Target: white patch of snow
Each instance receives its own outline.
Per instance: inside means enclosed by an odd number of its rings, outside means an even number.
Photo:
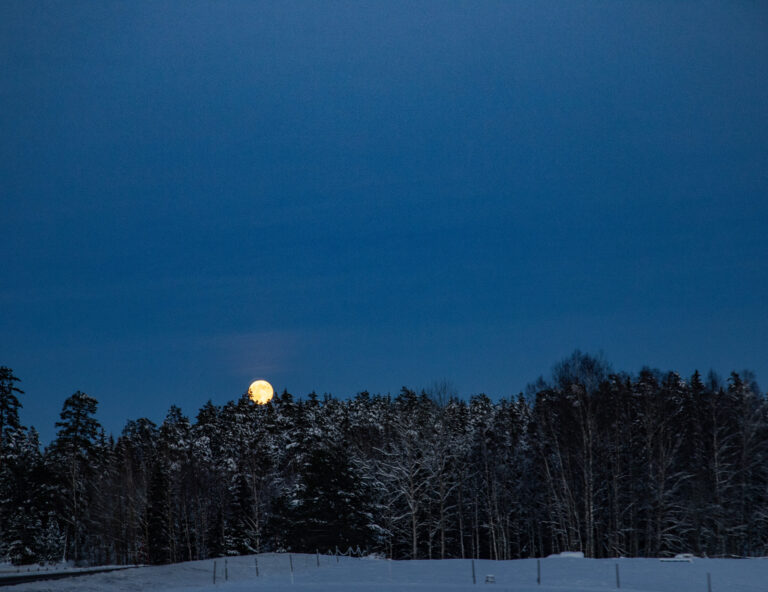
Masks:
[[[584,553],[579,551],[574,552],[570,551],[565,551],[558,554],[553,554],[548,556],[548,558],[573,558],[584,559]]]

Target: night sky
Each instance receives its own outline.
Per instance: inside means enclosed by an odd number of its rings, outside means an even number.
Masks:
[[[768,373],[768,7],[765,2],[319,2],[48,2],[3,0],[0,13],[0,363],[11,367],[22,380],[22,423],[36,426],[48,442],[65,398],[80,388],[100,401],[99,420],[116,436],[127,419],[145,416],[159,422],[173,403],[192,416],[208,398],[219,404],[239,396],[259,376],[299,397],[314,391],[348,397],[362,390],[395,394],[404,384],[418,390],[445,378],[462,397],[484,392],[495,399],[515,394],[575,349],[602,354],[617,369],[635,371],[646,365],[683,373],[752,369],[764,388]]]

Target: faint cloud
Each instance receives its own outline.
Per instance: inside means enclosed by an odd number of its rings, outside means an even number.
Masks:
[[[278,330],[222,334],[199,339],[200,345],[210,350],[224,369],[237,375],[252,376],[266,376],[284,372],[289,369],[299,353],[299,350],[308,338],[305,332]]]

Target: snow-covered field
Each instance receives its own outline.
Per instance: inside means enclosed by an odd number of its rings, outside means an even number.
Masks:
[[[294,572],[292,578],[288,554],[263,554],[258,556],[259,576],[256,575],[255,555],[227,559],[227,580],[224,573],[224,559],[217,560],[217,581],[213,584],[213,559],[167,566],[145,567],[68,579],[20,584],[7,589],[16,592],[102,592],[118,592],[148,590],[167,592],[227,592],[290,591],[323,592],[363,590],[395,592],[471,591],[485,585],[486,575],[493,575],[496,583],[487,585],[498,591],[533,592],[551,591],[590,592],[616,590],[616,564],[619,568],[621,589],[648,592],[707,592],[707,573],[711,574],[712,592],[754,592],[768,590],[768,559],[735,560],[713,559],[695,559],[690,563],[667,563],[654,559],[605,559],[549,558],[541,560],[541,586],[536,583],[536,559],[497,562],[482,560],[475,562],[477,585],[472,585],[472,564],[471,560],[397,561],[372,559],[322,556],[318,567],[315,555],[292,554]]]

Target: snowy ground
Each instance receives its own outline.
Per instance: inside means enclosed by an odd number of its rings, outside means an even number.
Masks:
[[[227,562],[228,580],[224,581],[224,560],[217,560],[217,583],[213,584],[213,561],[209,560],[165,566],[145,567],[69,579],[21,584],[7,589],[14,592],[119,592],[151,590],[166,592],[222,592],[289,591],[303,592],[362,591],[404,592],[471,591],[483,586],[486,574],[495,576],[494,589],[499,591],[532,592],[596,592],[616,589],[615,565],[619,565],[621,590],[650,592],[707,592],[707,572],[711,574],[712,592],[763,592],[768,589],[768,559],[736,560],[695,559],[690,563],[665,563],[655,559],[624,559],[604,560],[549,558],[541,560],[542,584],[536,585],[536,560],[495,561],[476,561],[477,586],[472,585],[471,560],[421,561],[394,561],[371,559],[339,558],[321,556],[319,569],[314,555],[293,555],[294,574],[292,580],[288,554],[263,554],[258,556],[260,576],[256,577],[255,556],[230,558]]]
[[[43,572],[52,572],[56,573],[73,572],[80,573],[90,571],[102,570],[114,568],[117,569],[122,569],[126,566],[111,566],[107,565],[88,568],[78,568],[70,565],[54,564],[42,566],[37,565],[25,566],[15,566],[8,563],[0,563],[0,579],[7,576],[33,574]]]
[[[40,566],[36,565],[20,567],[5,565],[0,565],[0,586],[16,585],[16,584],[29,581],[36,581],[42,579],[61,579],[65,577],[81,576],[91,574],[127,569],[125,566],[100,566],[88,568],[78,568],[66,565],[52,565]]]

